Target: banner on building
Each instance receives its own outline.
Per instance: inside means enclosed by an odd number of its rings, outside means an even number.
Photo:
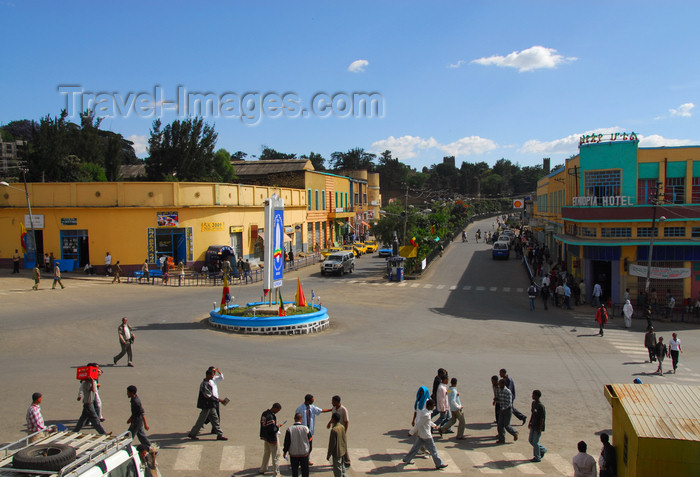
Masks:
[[[689,278],[691,275],[689,268],[679,268],[657,267],[651,267],[650,279],[661,279],[665,280]],[[633,276],[642,277],[646,277],[648,267],[634,264],[629,264],[629,274]]]
[[[513,208],[516,209],[520,209],[524,208],[524,200],[522,199],[514,199],[513,202]]]

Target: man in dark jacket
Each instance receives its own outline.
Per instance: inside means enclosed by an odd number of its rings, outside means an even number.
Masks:
[[[507,369],[500,369],[499,374],[501,378],[505,380],[506,386],[511,390],[513,404],[512,409],[512,413],[516,418],[521,419],[523,426],[527,419],[526,416],[519,411],[514,407],[514,403],[516,395],[514,382],[507,373]]]
[[[261,416],[260,427],[260,438],[264,443],[264,452],[261,466],[259,474],[264,474],[267,470],[268,463],[271,456],[274,470],[274,476],[278,477],[281,475],[279,470],[278,433],[280,426],[277,426],[276,415],[281,409],[280,403],[274,403],[271,408],[263,412]]]
[[[545,429],[545,421],[546,415],[544,405],[540,402],[541,394],[541,390],[533,390],[532,397],[531,415],[528,427],[530,429],[529,440],[530,443],[533,447],[533,456],[532,462],[540,462],[547,450],[544,446],[540,445],[539,441],[541,434]]]
[[[213,391],[211,381],[214,376],[214,370],[210,368],[206,371],[206,375],[200,385],[197,406],[201,411],[197,421],[188,434],[188,437],[193,440],[199,440],[198,434],[207,419],[211,422],[213,430],[217,435],[217,440],[229,440],[223,434],[219,424],[218,414],[216,410],[216,406],[217,398],[213,395]]]
[[[603,446],[599,460],[600,477],[612,477],[617,476],[617,462],[615,449],[609,442],[609,435],[606,433],[602,433],[599,438],[603,444]]]

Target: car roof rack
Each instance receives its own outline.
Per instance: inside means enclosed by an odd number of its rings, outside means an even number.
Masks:
[[[0,476],[20,476],[24,474],[38,475],[54,477],[76,477],[99,461],[103,460],[123,449],[132,455],[130,444],[133,440],[131,433],[127,431],[117,436],[65,431],[57,431],[56,426],[51,426],[49,435],[42,439],[29,443],[31,435],[0,448]],[[12,467],[13,455],[20,450],[34,445],[53,444],[65,444],[75,448],[77,456],[76,460],[65,466],[59,471],[52,471],[25,469],[17,469]]]

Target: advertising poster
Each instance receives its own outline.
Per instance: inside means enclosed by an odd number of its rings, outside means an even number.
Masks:
[[[284,265],[284,255],[283,251],[284,241],[284,209],[275,208],[274,211],[274,227],[273,260],[273,286],[276,288],[281,286],[282,284]]]
[[[157,212],[157,225],[160,227],[178,227],[179,223],[178,211],[173,211],[171,212]]]

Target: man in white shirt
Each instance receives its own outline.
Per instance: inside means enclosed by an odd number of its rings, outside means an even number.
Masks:
[[[432,457],[437,470],[447,467],[438,454],[431,433],[431,428],[437,427],[431,420],[431,413],[435,406],[433,400],[428,400],[424,409],[418,410],[414,427],[409,431],[409,435],[415,435],[416,439],[409,453],[403,458],[402,462],[407,465],[413,463],[412,460],[423,445]]]
[[[672,338],[669,342],[669,354],[672,359],[673,368],[673,372],[675,375],[677,367],[679,358],[679,353],[682,352],[681,343],[680,339],[677,338],[677,333],[673,333]]]
[[[464,433],[465,429],[465,420],[463,412],[463,407],[459,396],[459,392],[457,388],[457,378],[452,378],[450,383],[451,383],[448,393],[448,397],[450,408],[450,412],[451,416],[449,421],[443,425],[440,429],[441,434],[449,430],[451,426],[458,422],[459,424],[456,439],[465,439]]]
[[[108,250],[106,253],[105,260],[105,266],[106,270],[105,271],[106,275],[109,275],[111,272],[111,267],[112,257]]]
[[[574,477],[597,477],[597,465],[595,459],[590,455],[586,453],[587,445],[583,440],[578,443],[578,448],[579,452],[573,459]]]
[[[217,399],[216,406],[217,413],[219,420],[219,424],[221,423],[221,419],[220,404],[222,401],[219,396],[218,389],[218,383],[224,380],[224,375],[220,371],[218,367],[211,366],[208,370],[212,370],[213,376],[210,382],[212,390],[212,395]],[[216,434],[216,431],[212,422],[212,427],[211,434]],[[208,418],[205,422],[205,425],[211,421]]]

